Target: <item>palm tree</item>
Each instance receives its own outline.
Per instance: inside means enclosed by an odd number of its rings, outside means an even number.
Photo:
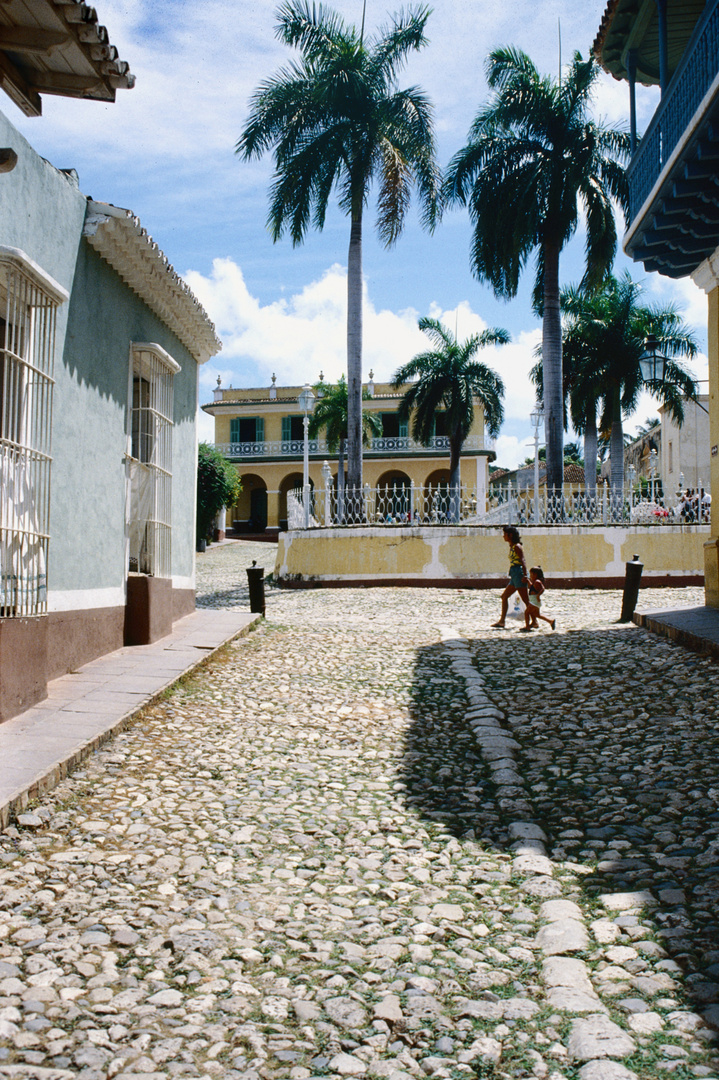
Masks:
[[[598,410],[605,391],[604,374],[591,357],[587,356],[581,347],[577,349],[574,342],[563,341],[563,361],[564,431],[570,421],[574,431],[583,438],[584,467],[585,471],[585,490],[590,501],[596,497],[596,489],[599,433],[597,423]],[[543,398],[543,370],[541,360],[530,372],[530,377],[537,388],[538,398]],[[559,298],[563,309],[566,296],[571,290],[563,290]],[[535,352],[541,359],[541,345]],[[564,453],[564,464],[568,463]]]
[[[508,343],[511,335],[504,329],[488,329],[461,342],[436,319],[426,317],[419,320],[419,328],[428,335],[435,346],[433,350],[418,354],[396,371],[391,384],[397,388],[410,381],[399,407],[399,416],[407,419],[411,416],[411,432],[414,439],[425,446],[430,445],[434,433],[437,410],[445,410],[450,452],[450,485],[452,492],[452,519],[458,521],[460,494],[460,462],[461,450],[474,421],[474,398],[478,399],[484,410],[485,428],[492,438],[498,434],[504,416],[503,405],[504,386],[500,377],[486,365],[474,359],[476,353],[486,345]]]
[[[549,490],[561,491],[563,454],[562,347],[559,287],[559,255],[578,227],[580,205],[586,218],[585,285],[596,286],[612,265],[617,240],[612,198],[626,211],[628,203],[626,178],[620,161],[629,155],[629,134],[591,121],[588,116],[591,94],[600,69],[593,59],[583,60],[578,52],[559,80],[541,76],[527,54],[509,47],[492,51],[487,62],[487,78],[494,97],[476,116],[466,145],[450,162],[445,185],[448,200],[468,205],[473,231],[469,262],[476,277],[489,282],[497,295],[507,298],[516,296],[520,276],[532,252],[537,249],[534,307],[543,320],[542,343],[545,422]]]
[[[593,374],[592,388],[585,400],[586,416],[598,405],[597,386],[602,386],[600,430],[610,433],[611,488],[614,494],[622,493],[624,467],[624,438],[622,416],[635,410],[640,391],[645,388],[660,399],[676,422],[682,424],[684,416],[683,399],[696,397],[698,388],[695,380],[677,358],[691,358],[697,354],[696,339],[673,306],[645,306],[638,303],[643,288],[626,273],[619,278],[608,276],[601,288],[590,293],[580,288],[566,289],[561,296],[565,314],[564,349],[573,366]],[[660,350],[668,357],[663,383],[647,383],[643,380],[639,361],[645,347],[645,339],[652,333],[657,337]]]
[[[351,488],[362,489],[361,393],[362,381],[362,236],[363,214],[373,180],[378,182],[377,226],[380,239],[391,247],[402,232],[413,186],[420,196],[423,224],[433,229],[437,215],[440,180],[435,158],[431,104],[419,88],[397,89],[397,74],[410,52],[420,50],[426,43],[424,31],[430,8],[400,13],[389,27],[368,40],[332,10],[305,0],[290,0],[278,9],[277,38],[300,51],[300,59],[260,85],[251,99],[250,114],[237,145],[237,153],[247,160],[274,149],[274,172],[268,225],[276,242],[288,228],[294,246],[302,242],[310,225],[322,230],[331,194],[336,189],[340,208],[351,220],[348,262],[347,357],[348,396],[348,481]]]
[[[323,429],[325,431],[328,448],[331,453],[339,452],[337,488],[339,521],[344,520],[344,454],[348,428],[348,390],[346,378],[343,374],[336,385],[321,383],[314,385],[317,401],[309,423],[308,432],[310,438],[316,438]],[[362,410],[362,441],[364,446],[369,446],[372,437],[382,437],[382,420],[380,414]],[[362,394],[363,400],[370,400],[369,392],[365,389]]]

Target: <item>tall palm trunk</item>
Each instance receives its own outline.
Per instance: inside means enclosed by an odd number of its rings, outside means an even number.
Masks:
[[[345,438],[340,438],[339,442],[338,465],[337,490],[337,518],[339,524],[343,524],[345,519],[345,466],[344,462],[345,442]]]
[[[350,497],[355,502],[360,498],[362,486],[362,197],[361,192],[353,207],[348,262],[347,355],[348,407],[347,468]]]
[[[612,420],[610,432],[610,484],[613,502],[617,502],[621,497],[624,479],[624,445],[620,393],[620,387],[618,383],[612,390]]]
[[[584,430],[584,456],[585,488],[587,497],[593,500],[596,498],[596,484],[598,453],[598,436],[596,418],[596,406],[591,406],[587,413]]]
[[[563,398],[561,317],[559,293],[559,245],[548,241],[543,244],[544,262],[544,276],[542,350],[543,384],[547,473],[547,490],[549,495],[561,495],[563,483]]]
[[[460,521],[461,500],[461,478],[460,474],[461,462],[461,447],[462,443],[454,438],[450,436],[450,496],[449,517],[452,522],[457,523]]]

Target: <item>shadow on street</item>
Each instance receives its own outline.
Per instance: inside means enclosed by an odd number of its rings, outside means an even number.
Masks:
[[[719,730],[716,713],[719,665],[640,631],[614,628],[608,630],[475,639],[466,643],[491,699],[509,717],[504,725],[522,746],[514,753],[533,809],[531,816],[549,836],[548,853],[555,860],[579,864],[578,881],[590,901],[604,894],[651,892],[639,917],[615,909],[596,913],[619,921],[623,945],[647,936],[642,924],[683,972],[682,983],[695,1009],[703,1010],[719,1001]],[[407,803],[424,818],[441,824],[459,839],[477,839],[494,852],[509,853],[508,822],[497,801],[490,772],[482,760],[465,717],[464,681],[453,676],[446,647],[440,644],[417,652],[413,695],[413,721],[405,744],[404,775]]]

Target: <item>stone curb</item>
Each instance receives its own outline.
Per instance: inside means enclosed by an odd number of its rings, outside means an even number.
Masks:
[[[614,1059],[630,1056],[636,1050],[636,1042],[629,1034],[609,1019],[608,1012],[594,988],[585,961],[565,954],[586,951],[591,941],[581,910],[575,902],[561,897],[561,885],[553,880],[554,864],[547,854],[546,837],[540,825],[531,819],[531,799],[514,757],[514,749],[519,747],[510,730],[501,724],[510,722],[484,689],[485,681],[472,661],[469,647],[453,629],[443,627],[440,631],[443,643],[450,654],[453,671],[465,681],[469,707],[466,714],[482,756],[492,773],[492,779],[497,787],[498,801],[503,810],[527,815],[510,822],[509,831],[514,840],[512,872],[528,876],[527,891],[533,895],[552,897],[540,906],[540,917],[545,920],[536,937],[536,943],[545,957],[542,970],[548,1005],[563,1012],[576,1014],[566,1049],[569,1060],[582,1065],[580,1072],[581,1080],[636,1080],[636,1075]],[[501,761],[495,755],[499,747],[502,753]]]
[[[62,758],[37,773],[31,780],[22,782],[15,792],[5,797],[0,805],[0,829],[4,829],[35,800],[49,792],[70,774],[74,768],[116,735],[128,727],[136,716],[146,707],[155,703],[172,687],[207,663],[218,651],[237,639],[246,635],[260,622],[261,616],[257,614],[253,620],[216,645],[203,649],[202,655],[195,659],[179,674],[174,674],[161,686],[121,715],[110,719],[98,716],[98,733],[92,737],[80,742],[70,751],[64,752]]]

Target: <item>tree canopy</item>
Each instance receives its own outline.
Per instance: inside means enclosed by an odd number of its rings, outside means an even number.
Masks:
[[[367,37],[329,8],[302,0],[289,0],[277,10],[277,38],[300,52],[300,58],[260,85],[251,98],[249,117],[237,145],[237,153],[247,160],[274,150],[274,173],[270,194],[269,228],[275,241],[288,229],[294,245],[302,242],[309,227],[323,228],[330,198],[336,192],[341,210],[351,218],[348,260],[347,362],[348,396],[348,477],[351,488],[362,488],[362,220],[372,184],[377,184],[377,230],[382,241],[389,247],[400,237],[414,190],[418,191],[422,224],[432,229],[436,221],[441,180],[435,160],[432,107],[420,88],[398,89],[397,77],[408,56],[426,45],[425,26],[430,13],[427,7],[400,12],[386,29]]]
[[[597,287],[611,266],[618,241],[612,200],[627,210],[627,183],[621,163],[629,154],[629,133],[594,122],[589,115],[592,91],[600,71],[595,61],[576,54],[559,79],[541,76],[528,55],[513,48],[500,48],[491,53],[485,65],[492,98],[476,115],[466,146],[454,156],[447,171],[445,190],[448,200],[467,205],[472,225],[470,264],[476,277],[489,282],[497,295],[508,298],[516,296],[519,280],[533,251],[537,253],[533,304],[543,320],[542,352],[548,488],[561,491],[563,426],[562,344],[559,293],[559,254],[578,228],[581,209],[586,225],[585,254],[585,285]]]
[[[197,501],[197,539],[204,539],[211,535],[214,522],[219,512],[225,507],[233,505],[237,500],[242,489],[241,479],[237,470],[227,459],[212,447],[202,441],[198,448]]]
[[[486,432],[492,437],[498,434],[504,415],[503,405],[504,385],[500,377],[490,368],[475,358],[477,352],[488,345],[509,343],[511,337],[505,329],[488,329],[461,342],[438,320],[426,317],[419,320],[419,327],[432,341],[435,348],[416,355],[394,373],[392,384],[396,389],[409,382],[399,407],[400,416],[411,419],[411,435],[424,446],[429,445],[434,434],[437,411],[444,411],[449,441],[451,486],[456,493],[459,489],[459,471],[461,450],[474,421],[475,398],[483,407]]]

